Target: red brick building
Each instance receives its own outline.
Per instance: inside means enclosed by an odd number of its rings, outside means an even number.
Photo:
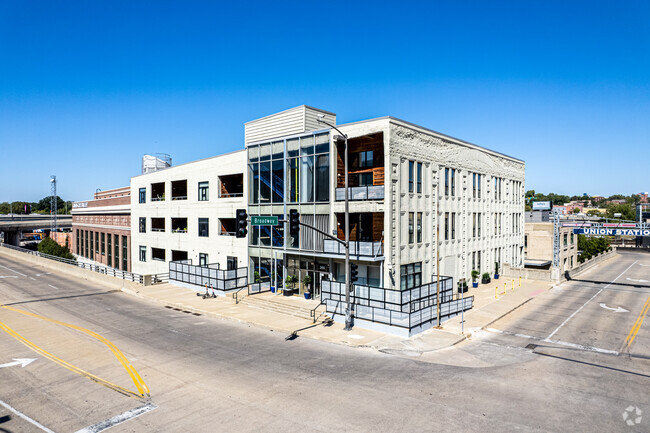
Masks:
[[[130,186],[105,191],[95,192],[93,200],[77,202],[73,203],[72,216],[72,239],[70,250],[75,255],[103,265],[122,270],[131,271],[131,263],[130,250],[131,246],[130,223]]]

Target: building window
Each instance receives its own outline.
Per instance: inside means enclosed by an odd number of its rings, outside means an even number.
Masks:
[[[417,190],[416,188],[417,193],[421,193],[422,191],[422,163],[417,163],[417,174],[416,172],[417,180]]]
[[[188,227],[187,218],[171,218],[171,227],[172,233],[187,233],[188,231]]]
[[[208,255],[205,253],[199,253],[199,266],[202,267],[206,267],[208,263]]]
[[[570,240],[572,246],[574,243],[574,235],[572,232],[570,235]]]
[[[409,224],[408,228],[409,232],[409,244],[412,244],[414,241],[414,213],[410,211],[409,216]]]
[[[107,234],[107,265],[112,268],[112,236],[109,232],[109,234]]]
[[[146,217],[139,217],[139,232],[142,233],[146,233]]]
[[[158,182],[160,183],[155,183],[151,184],[151,201],[164,201],[165,199],[165,182]]]
[[[101,254],[104,255],[105,255],[105,233],[101,233]]]
[[[171,200],[187,200],[187,180],[181,180],[177,181],[171,181]]]
[[[524,246],[526,249],[528,245],[526,244],[528,244],[527,240],[528,242],[528,235],[525,235],[524,238]]]
[[[409,183],[408,190],[410,193],[414,192],[414,161],[409,161]]]
[[[472,216],[472,237],[476,238],[476,224],[477,222],[476,213],[473,213]]]
[[[473,192],[473,198],[476,198],[477,196],[477,186],[476,181],[477,181],[476,177],[476,173],[472,173]]]
[[[456,169],[451,169],[451,195],[452,197],[455,196],[455,179]]]
[[[161,261],[165,261],[165,249],[155,248],[152,247],[151,250],[152,256],[152,260]]]
[[[198,185],[198,201],[208,201],[209,199],[209,184],[208,180],[203,182],[199,182]]]
[[[76,229],[76,254],[79,255],[80,253],[80,240],[79,229]]]
[[[90,245],[89,249],[90,259],[93,260],[94,258],[94,235],[92,231],[90,231],[89,235]]]
[[[146,262],[146,246],[139,246],[139,261],[142,262]]]
[[[229,256],[227,256],[227,270],[233,270],[237,269],[237,257]]]
[[[478,213],[477,216],[477,236],[480,237],[481,237],[481,213]]]
[[[420,262],[411,264],[405,265],[400,266],[400,290],[406,290],[417,287],[421,285],[421,270],[422,266]]]
[[[373,166],[373,151],[371,150],[369,151],[365,151],[359,152],[359,167],[362,168],[372,168]]]
[[[451,213],[451,239],[454,240],[455,238],[455,213]]]
[[[449,213],[447,212],[446,211],[445,215],[444,234],[445,240],[449,240]]]
[[[154,232],[164,232],[165,230],[165,218],[151,218],[151,231]]]
[[[563,236],[563,246],[566,247],[567,247],[568,243],[568,234],[565,233]]]
[[[98,256],[99,254],[99,250],[100,246],[99,245],[99,232],[95,232],[95,252]]]
[[[421,243],[422,241],[422,212],[418,212],[417,217],[417,243]]]
[[[140,188],[139,191],[139,203],[146,203],[146,188]]]
[[[448,196],[449,194],[449,168],[445,168],[444,180],[445,190],[445,196]]]
[[[119,243],[119,235],[115,234],[114,237],[114,266],[117,270],[119,267],[120,262],[119,258],[120,254]]]
[[[201,237],[209,237],[209,219],[207,218],[199,218],[198,221],[198,236]]]
[[[481,196],[481,174],[477,174],[477,196],[480,200]]]
[[[127,236],[122,236],[122,270],[127,272],[128,268],[128,247]]]

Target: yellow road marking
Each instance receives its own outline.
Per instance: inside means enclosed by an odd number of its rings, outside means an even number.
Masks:
[[[34,344],[30,342],[7,326],[0,322],[0,327],[13,336],[34,350],[50,359],[71,370],[116,390],[139,397],[149,397],[150,391],[139,374],[120,350],[111,342],[102,336],[92,331],[75,325],[69,324],[42,316],[26,311],[3,305],[0,305],[0,307],[22,314],[74,329],[84,333],[104,343],[113,353],[126,370],[141,395],[139,395],[104,380],[98,377],[84,371],[50,354]]]
[[[628,334],[626,338],[624,347],[628,350],[631,346],[643,322],[645,317],[650,309],[650,298],[649,296],[645,303],[643,308],[633,326]]]

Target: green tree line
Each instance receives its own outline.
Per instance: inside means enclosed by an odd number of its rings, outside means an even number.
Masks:
[[[581,252],[577,260],[581,263],[594,257],[610,249],[610,239],[607,237],[588,237],[579,233],[578,238],[578,248]]]
[[[15,214],[25,214],[25,207],[33,213],[44,214],[51,214],[51,196],[47,196],[37,202],[27,202],[23,201],[5,202],[0,203],[0,214],[8,214],[12,212]],[[65,201],[57,195],[57,214],[70,214],[72,207],[72,201]]]

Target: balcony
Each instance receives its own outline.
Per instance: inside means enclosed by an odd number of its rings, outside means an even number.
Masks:
[[[348,175],[349,199],[354,201],[371,200],[384,200],[385,195],[384,190],[385,171],[384,166],[384,156],[383,133],[377,133],[358,137],[353,137],[348,140]],[[341,201],[345,199],[345,166],[343,158],[345,150],[341,143],[337,143],[337,185],[335,196],[336,201]]]
[[[374,185],[372,186],[368,186],[352,187],[348,188],[349,192],[349,200],[353,201],[372,200],[384,200],[384,185]],[[336,201],[345,201],[345,188],[336,188]]]
[[[350,240],[350,255],[355,256],[378,257],[383,256],[383,242],[379,241],[378,242],[356,241]],[[323,239],[323,252],[328,254],[345,255],[345,246],[336,241],[328,239]]]

